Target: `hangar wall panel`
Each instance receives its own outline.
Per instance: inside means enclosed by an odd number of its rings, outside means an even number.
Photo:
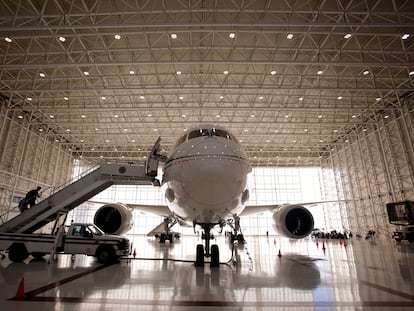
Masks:
[[[371,129],[358,133],[353,141],[336,145],[329,159],[323,165],[323,171],[329,172],[332,168],[337,191],[338,199],[342,200],[346,211],[343,215],[347,215],[351,231],[364,234],[371,228],[385,236],[395,229],[389,225],[385,207],[386,203],[404,200],[414,200],[414,153],[413,146],[414,120],[412,108],[408,104],[397,110],[392,115],[388,114],[381,115]],[[330,179],[324,178],[324,183],[329,183]]]
[[[68,152],[63,150],[60,144],[51,141],[46,132],[36,132],[29,122],[30,118],[26,116],[21,119],[16,115],[10,113],[5,109],[1,109],[0,114],[0,213],[4,221],[18,211],[15,208],[20,197],[24,196],[27,191],[39,185],[43,188],[44,198],[56,187],[69,181],[71,178],[73,166],[73,158]],[[9,210],[12,210],[12,214],[8,216]]]

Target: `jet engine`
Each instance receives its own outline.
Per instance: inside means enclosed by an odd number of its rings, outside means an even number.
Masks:
[[[133,218],[131,210],[125,205],[118,203],[114,203],[112,204],[107,204],[99,208],[95,214],[94,219],[94,224],[107,234],[114,234],[118,235],[123,234],[127,232],[132,228],[133,224]]]
[[[273,226],[276,231],[283,236],[295,239],[300,239],[308,236],[311,232],[314,226],[314,220],[312,215],[309,210],[302,206],[298,205],[286,205],[283,206],[273,213],[272,217],[274,222]]]

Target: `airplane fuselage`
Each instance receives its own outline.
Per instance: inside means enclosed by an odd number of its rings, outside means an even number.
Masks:
[[[162,182],[167,202],[171,212],[186,222],[194,224],[220,224],[233,215],[238,215],[244,209],[249,196],[247,188],[247,177],[251,169],[247,156],[236,138],[223,128],[209,125],[203,125],[197,128],[189,130],[177,143],[165,164]]]

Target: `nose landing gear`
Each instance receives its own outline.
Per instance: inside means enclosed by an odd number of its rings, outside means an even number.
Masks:
[[[198,244],[196,248],[196,258],[195,265],[196,267],[200,266],[204,266],[205,261],[205,257],[211,257],[210,263],[210,267],[219,267],[219,248],[217,244],[213,244],[210,251],[210,240],[215,237],[211,234],[211,229],[213,228],[213,224],[202,224],[201,226],[203,230],[202,238],[205,242],[204,248],[202,244]]]

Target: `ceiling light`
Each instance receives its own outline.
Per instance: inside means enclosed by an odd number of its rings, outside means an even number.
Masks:
[[[235,33],[231,32],[229,35],[230,38],[233,39],[235,38]]]
[[[260,101],[261,100],[265,98],[263,96],[259,96]]]
[[[319,75],[322,75],[324,73],[322,72],[324,71],[321,70],[317,71],[318,76]]]
[[[294,34],[290,33],[287,35],[287,39],[290,39],[288,40],[293,39],[293,35]]]
[[[135,75],[135,71],[131,70],[130,69],[129,74],[133,75],[134,73]]]
[[[364,70],[363,73],[365,75],[367,75],[371,72],[368,70]]]
[[[120,117],[116,114],[113,116],[116,118]]]
[[[81,118],[86,118],[86,115],[81,115]]]
[[[376,101],[381,101],[381,98],[379,96],[377,99],[376,97]]]
[[[353,115],[350,117],[355,118],[356,118],[356,115]]]
[[[88,76],[89,74],[89,72],[87,71],[85,71],[83,72],[85,76]]]
[[[99,131],[99,128],[95,128],[95,131]]]
[[[121,35],[117,34],[113,37],[117,40],[121,39]]]
[[[244,132],[248,132],[250,130],[248,129],[244,129]]]
[[[107,139],[106,138],[105,142],[108,143],[111,141]]]
[[[333,132],[336,133],[339,131],[336,129],[334,129]]]
[[[178,37],[176,33],[173,33],[169,36],[173,39],[177,39],[177,37]]]
[[[251,114],[251,117],[254,118],[256,116],[253,114]]]
[[[289,115],[286,115],[283,117],[288,118],[289,118]]]
[[[216,115],[216,118],[220,118],[221,116],[220,115]]]
[[[270,73],[271,75],[275,75],[277,73],[276,70],[272,70]]]
[[[347,143],[350,141],[347,139],[344,141]]]
[[[92,151],[93,151],[96,149],[94,148],[89,149]]]
[[[185,98],[183,96],[179,96],[179,99],[182,100]]]
[[[69,101],[69,98],[65,96],[65,97],[62,98],[67,101],[68,99]]]
[[[305,132],[308,132],[308,129],[304,129]]]
[[[102,96],[101,99],[104,100],[107,98],[104,96]]]
[[[147,114],[148,117],[152,117],[152,114],[148,113],[150,114]]]
[[[182,114],[182,118],[185,118],[187,116],[184,114]]]
[[[70,129],[66,129],[67,133],[68,132],[72,131]]]
[[[363,131],[366,132],[367,130],[367,128],[364,128]]]
[[[39,131],[42,132],[44,130],[41,128],[39,128]]]
[[[401,39],[405,40],[408,39],[410,35],[406,33],[407,34],[403,34],[401,37]]]
[[[23,119],[23,116],[22,115],[18,115],[19,120],[20,119]]]
[[[55,139],[55,142],[59,142],[59,140],[57,139]]]
[[[60,40],[58,41],[65,42],[66,40],[66,38],[62,36],[61,35],[58,39]]]
[[[155,128],[154,130],[153,128],[153,131],[157,131],[159,130]]]
[[[271,140],[266,140],[266,143],[269,143],[270,141]]]
[[[145,96],[141,95],[140,98],[140,99],[144,100],[142,99],[145,99]]]
[[[301,97],[300,96],[299,101],[303,101],[303,99],[305,98]]]
[[[28,102],[29,101],[32,101],[32,98],[31,97],[27,97]]]
[[[9,43],[13,42],[11,41],[13,40],[9,37],[5,37],[4,40]]]
[[[343,36],[345,37],[343,38],[348,39],[352,37],[352,34],[350,33],[348,33]]]
[[[224,96],[222,94],[220,97],[219,95],[219,99],[224,99]]]
[[[384,117],[385,119],[389,118],[389,115],[385,115]]]
[[[130,141],[133,143],[135,143],[137,141],[134,139]]]
[[[177,75],[181,75],[182,73],[183,72],[179,70],[177,71],[176,72]]]
[[[342,96],[338,96],[337,98],[338,100],[342,100],[343,97]]]
[[[230,72],[226,70],[222,72],[224,73],[222,74],[228,75],[229,73]]]
[[[318,118],[322,118],[324,116],[320,115],[319,114]]]
[[[52,119],[54,118],[54,115],[52,115],[48,116]]]
[[[45,74],[41,72],[40,74],[39,72],[39,76],[43,78],[47,76]]]
[[[414,76],[414,71],[410,71],[409,74],[409,76]]]

